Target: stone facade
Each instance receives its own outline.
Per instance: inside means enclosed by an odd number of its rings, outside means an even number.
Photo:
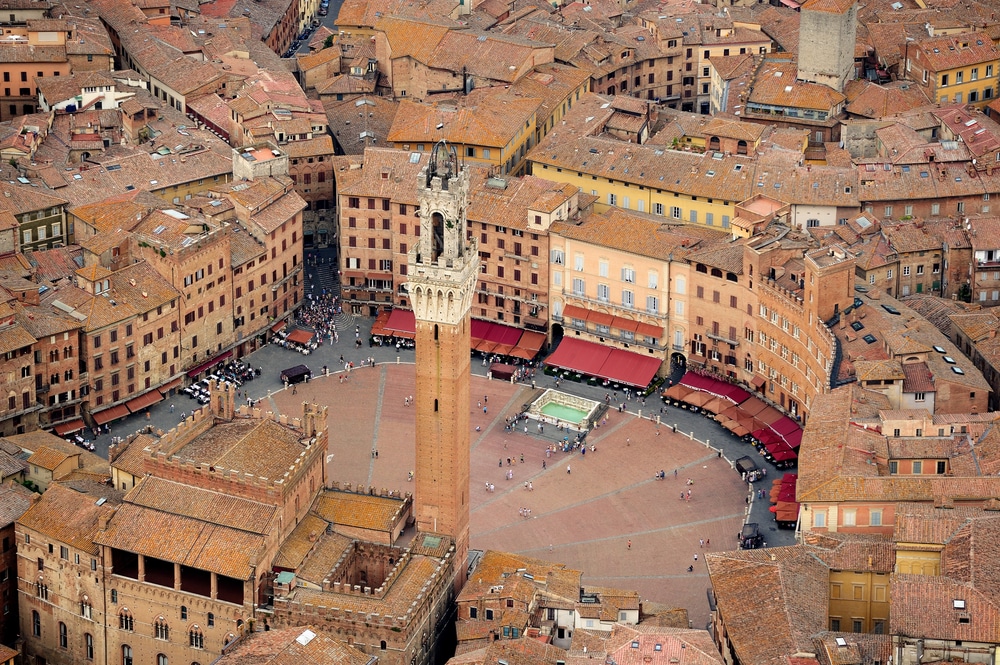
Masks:
[[[857,3],[852,0],[816,0],[806,3],[801,7],[800,36],[800,47],[798,55],[798,79],[824,84],[838,91],[842,91],[846,82],[854,74],[854,59],[857,24]]]

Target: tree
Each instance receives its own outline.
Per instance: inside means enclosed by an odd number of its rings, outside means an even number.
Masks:
[[[331,34],[332,35],[328,35],[324,42],[324,49],[329,48],[333,45],[333,37],[335,37]]]

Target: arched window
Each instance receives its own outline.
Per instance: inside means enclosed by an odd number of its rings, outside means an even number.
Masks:
[[[85,633],[85,656],[87,660],[94,660],[94,644],[93,637],[90,633]]]
[[[215,625],[215,618],[213,613],[209,612],[207,615],[207,623],[209,627],[211,627]]]
[[[383,639],[380,643],[380,648],[382,651],[386,650],[387,646],[387,642],[384,640]]]
[[[128,608],[123,608],[119,613],[119,629],[131,632],[134,631],[134,619]]]
[[[182,605],[180,608],[180,618],[185,621],[188,617],[188,611],[186,606]]]
[[[163,616],[159,616],[154,623],[154,635],[156,639],[169,640],[169,628]]]
[[[157,665],[168,665],[168,659],[166,655],[161,653],[157,655]]]
[[[32,635],[35,637],[40,637],[41,633],[40,615],[37,611],[33,610],[32,613]]]
[[[132,648],[128,645],[122,645],[121,649],[122,651],[122,665],[133,665],[133,655]]]
[[[62,649],[68,649],[68,632],[66,624],[63,622],[59,622],[58,626],[59,640],[59,647]]]
[[[204,635],[197,625],[194,625],[189,631],[189,646],[200,649],[204,648]]]
[[[719,137],[715,136],[711,136],[708,147],[709,151],[718,152],[721,148],[721,143]]]
[[[737,146],[737,154],[742,155],[748,155],[748,143],[744,140],[739,140]]]

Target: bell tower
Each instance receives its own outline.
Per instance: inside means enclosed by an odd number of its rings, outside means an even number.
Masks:
[[[416,456],[414,510],[418,531],[440,533],[452,537],[456,545],[456,588],[464,585],[469,543],[470,502],[470,308],[479,268],[476,242],[466,238],[466,209],[469,190],[469,172],[460,166],[455,149],[442,141],[434,146],[429,163],[418,175],[418,195],[420,222],[420,239],[408,256],[408,289],[416,320]]]

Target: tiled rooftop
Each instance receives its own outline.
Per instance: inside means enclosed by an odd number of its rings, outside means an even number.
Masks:
[[[280,480],[304,450],[304,445],[300,441],[300,433],[268,419],[240,419],[229,422],[220,422],[172,454],[178,458],[222,470],[230,470],[275,481]]]
[[[50,485],[40,499],[25,512],[18,521],[21,525],[57,542],[65,543],[74,548],[92,555],[98,555],[98,548],[94,541],[98,533],[98,522],[101,516],[109,516],[113,514],[120,499],[120,494],[111,488],[97,496],[84,494],[55,482]],[[100,505],[96,504],[102,498],[107,499]]]

